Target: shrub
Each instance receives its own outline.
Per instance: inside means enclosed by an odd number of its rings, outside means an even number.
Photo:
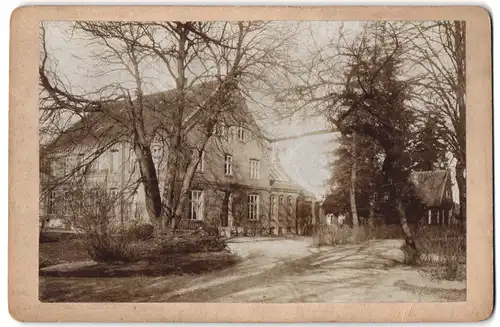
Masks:
[[[127,232],[129,233],[131,238],[135,240],[140,240],[145,241],[151,239],[153,236],[154,229],[153,225],[149,224],[141,224],[137,225],[133,225],[129,228]]]
[[[391,224],[389,225],[378,225],[371,227],[367,227],[368,233],[369,233],[369,237],[373,239],[400,239],[404,238],[404,237],[401,226],[398,224]]]
[[[352,243],[360,243],[368,240],[379,239],[398,239],[403,238],[403,234],[399,225],[385,225],[375,226],[363,225],[355,228],[345,225],[340,226],[335,224],[327,225],[320,226],[314,235],[314,243],[320,245],[334,245]]]
[[[219,252],[225,250],[227,246],[226,240],[218,235],[211,235],[201,230],[198,230],[181,236],[168,236],[164,239],[158,240],[156,246],[161,254],[181,254],[207,252]]]
[[[422,272],[438,280],[463,280],[466,276],[466,236],[465,232],[460,225],[436,226],[432,226],[424,225],[419,228],[416,233],[417,245],[420,252],[420,261],[426,266],[422,268]]]
[[[88,235],[84,238],[87,251],[91,258],[99,262],[113,263],[122,262],[129,262],[137,260],[137,257],[135,249],[135,244],[129,236],[125,234],[119,235],[107,236],[99,235]]]
[[[92,259],[99,262],[113,263],[118,262],[126,262],[136,260],[135,249],[135,238],[138,234],[136,228],[127,229],[119,227],[121,226],[114,214],[118,204],[118,196],[108,193],[106,187],[98,185],[91,188],[80,188],[73,190],[70,195],[72,198],[71,204],[72,216],[71,221],[72,227],[76,230],[83,241],[86,250]],[[140,229],[141,233],[145,234],[145,229]]]

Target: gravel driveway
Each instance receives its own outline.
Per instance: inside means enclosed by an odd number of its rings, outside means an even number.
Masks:
[[[311,246],[311,240],[307,238],[289,239],[259,239],[241,238],[230,241],[230,248],[244,259],[236,266],[205,280],[207,276],[188,286],[175,291],[166,300],[171,301],[222,302],[375,302],[385,301],[390,302],[437,301],[465,300],[465,282],[434,282],[421,275],[417,269],[401,264],[404,256],[400,248],[402,241],[396,240],[384,240],[368,242],[361,245],[346,245],[319,248]]]

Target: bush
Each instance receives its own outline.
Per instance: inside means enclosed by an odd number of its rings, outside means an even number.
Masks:
[[[103,235],[88,235],[84,238],[87,252],[93,260],[100,262],[111,263],[136,261],[137,257],[135,249],[135,244],[130,236],[126,234],[122,234],[120,235],[107,236]]]
[[[211,235],[201,230],[199,230],[180,236],[169,236],[163,239],[157,241],[156,246],[161,254],[181,254],[207,252],[218,252],[223,251],[227,248],[227,244],[224,238],[223,238],[218,235]]]
[[[343,225],[341,226],[333,224],[334,225],[326,225],[320,226],[314,235],[314,242],[318,245],[335,245],[353,243],[360,243],[368,240],[379,239],[398,239],[403,238],[403,234],[399,225],[388,225],[372,226],[364,225],[354,228],[347,225]]]
[[[427,265],[422,268],[422,272],[438,280],[463,280],[466,276],[466,236],[465,232],[460,225],[438,226],[432,226],[424,225],[419,228],[416,233],[417,246],[420,252],[420,259],[421,263]]]
[[[319,229],[318,233],[324,235],[319,237],[323,240],[318,240],[319,245],[336,245],[349,243],[351,238],[352,232],[351,228],[347,226],[342,226],[330,225],[332,226],[327,226]]]
[[[137,225],[134,225],[129,228],[127,232],[129,233],[131,238],[135,240],[140,240],[145,241],[151,239],[153,236],[154,229],[153,225],[149,224],[141,224]]]
[[[77,231],[84,243],[85,249],[93,260],[100,262],[110,263],[123,262],[127,262],[136,260],[135,242],[138,236],[145,236],[147,228],[132,228],[126,229],[121,227],[120,221],[116,217],[116,209],[119,203],[117,195],[114,195],[108,192],[105,186],[100,185],[96,185],[91,188],[78,188],[72,191],[69,195],[72,199],[70,208],[72,211],[71,225]]]

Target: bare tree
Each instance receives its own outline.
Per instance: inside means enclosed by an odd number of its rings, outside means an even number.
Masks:
[[[140,171],[140,182],[144,188],[148,215],[157,226],[157,231],[162,232],[165,226],[165,218],[171,222],[171,227],[175,228],[182,217],[182,213],[194,175],[206,146],[212,138],[214,129],[221,122],[233,126],[239,124],[249,129],[258,136],[263,136],[255,122],[236,109],[254,84],[271,85],[269,74],[284,67],[279,62],[287,60],[280,51],[283,41],[277,45],[271,41],[268,24],[264,22],[101,22],[76,22],[71,32],[83,38],[96,49],[88,59],[100,64],[101,71],[93,74],[97,77],[118,70],[131,78],[127,83],[121,82],[110,83],[94,92],[75,93],[68,81],[62,80],[53,68],[49,67],[45,38],[42,37],[42,57],[40,67],[40,84],[54,110],[64,110],[87,117],[92,117],[97,113],[113,121],[123,131],[118,139],[130,138]],[[159,68],[175,86],[169,94],[161,93],[157,101],[165,104],[158,110],[158,120],[153,131],[148,128],[148,116],[152,106],[150,96],[145,94],[145,89],[151,87],[144,72],[149,64]],[[158,134],[168,152],[163,201],[159,184],[159,176],[152,157],[151,144]],[[211,85],[209,93],[196,94],[192,89],[199,85]],[[99,141],[106,143],[107,138],[100,136]],[[108,144],[103,144],[98,147],[101,152]],[[197,134],[196,141],[190,140],[192,134]]]
[[[352,152],[352,159],[350,179],[350,189],[349,187],[350,199],[351,215],[352,217],[353,227],[357,228],[359,225],[358,215],[356,201],[356,194],[357,172],[357,156],[355,134],[352,134],[352,144],[351,148]]]
[[[393,24],[388,22],[382,23],[365,23],[360,33],[355,38],[347,38],[341,25],[338,34],[339,38],[322,47],[318,47],[317,51],[311,58],[312,62],[308,67],[310,74],[293,89],[288,92],[289,101],[300,101],[302,110],[308,110],[325,115],[333,126],[332,130],[337,130],[343,135],[358,135],[370,138],[383,149],[384,155],[382,170],[389,197],[398,217],[408,245],[416,251],[416,246],[405,211],[412,192],[409,183],[409,171],[407,147],[410,136],[413,113],[408,102],[411,79],[402,80],[401,59],[406,45],[400,42],[398,31]]]
[[[408,52],[408,60],[421,71],[421,78],[415,91],[414,97],[429,111],[435,115],[441,136],[456,160],[455,171],[459,193],[460,211],[461,220],[465,221],[466,213],[466,38],[466,30],[465,21],[439,21],[435,22],[428,22],[406,23],[401,38],[412,45],[411,51]]]

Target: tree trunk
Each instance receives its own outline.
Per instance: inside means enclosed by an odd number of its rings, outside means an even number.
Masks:
[[[155,231],[160,234],[164,232],[164,225],[161,218],[161,206],[162,208],[161,197],[156,172],[150,149],[148,146],[137,143],[134,146],[134,151],[138,160],[140,171],[142,184],[144,188],[145,193],[146,209],[151,222],[156,225]]]
[[[458,110],[458,115],[457,138],[460,148],[458,153],[456,153],[457,164],[455,169],[457,182],[459,191],[460,213],[460,218],[464,224],[466,221],[466,179],[465,175],[466,171],[466,67],[465,26],[465,22],[455,21],[454,26],[455,59],[457,66],[457,82],[455,94],[457,100]]]
[[[400,145],[392,148],[397,151],[390,152],[386,148],[386,157],[383,164],[384,181],[390,188],[389,190],[390,198],[396,210],[403,233],[405,237],[405,245],[407,257],[407,263],[411,264],[415,264],[419,258],[419,254],[413,234],[408,224],[408,221],[406,216],[405,203],[409,201],[412,195],[409,180],[409,172],[405,170],[402,164],[404,161],[405,153],[401,150],[398,150],[404,148]]]
[[[455,168],[455,173],[457,182],[459,199],[459,207],[460,211],[459,213],[461,222],[466,224],[466,186],[465,169],[464,164],[459,161],[458,161]]]
[[[419,258],[419,253],[412,233],[407,220],[403,204],[400,198],[396,197],[395,201],[396,207],[397,212],[399,216],[400,222],[405,238],[405,242],[407,258],[407,263],[412,264],[416,264]]]
[[[356,145],[355,134],[353,134],[352,145],[352,161],[350,181],[350,204],[352,221],[354,229],[359,227],[359,222],[357,210],[356,199],[356,193],[357,167],[356,160],[357,162],[356,153]]]
[[[175,230],[182,218],[183,214],[184,207],[188,198],[189,193],[191,186],[197,167],[200,162],[204,147],[208,139],[208,137],[204,141],[203,147],[191,161],[185,173],[180,191],[179,192],[179,197],[175,206],[175,210],[172,219],[172,225],[171,223],[172,230]]]
[[[375,202],[373,193],[373,191],[369,197],[369,210],[368,219],[368,223],[370,227],[374,227],[375,225],[375,220],[374,222],[375,216]]]
[[[179,163],[181,147],[183,117],[186,103],[185,94],[186,81],[185,72],[186,49],[187,37],[190,31],[185,27],[178,27],[182,30],[179,35],[177,50],[177,67],[176,90],[178,91],[176,97],[176,107],[173,111],[173,134],[170,140],[170,149],[167,161],[167,172],[164,196],[165,201],[164,208],[164,212],[171,222],[171,226],[173,230],[177,228],[176,206],[174,203],[175,191],[175,185],[177,181],[177,175],[179,168]]]

